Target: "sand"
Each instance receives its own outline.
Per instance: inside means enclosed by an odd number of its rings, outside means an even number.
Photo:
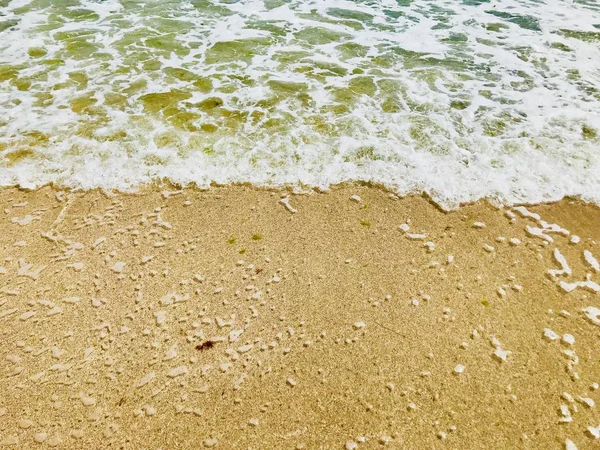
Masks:
[[[0,239],[0,448],[123,449],[371,449],[375,448],[506,449],[560,449],[571,443],[581,450],[600,447],[600,428],[600,327],[600,294],[593,291],[600,278],[584,251],[600,260],[600,208],[569,200],[519,211],[480,202],[446,214],[419,195],[400,199],[376,187],[350,185],[308,195],[290,195],[287,208],[280,200],[284,194],[243,186],[213,187],[209,191],[150,188],[136,194],[62,192],[49,187],[30,192],[7,188],[0,191],[1,230]],[[542,218],[523,217],[529,210]]]

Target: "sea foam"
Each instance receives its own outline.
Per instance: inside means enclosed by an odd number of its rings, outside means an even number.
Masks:
[[[242,182],[271,186],[320,187],[356,180],[379,183],[401,194],[424,191],[445,208],[486,197],[509,203],[536,203],[574,196],[600,204],[600,6],[594,1],[477,1],[375,0],[370,2],[334,0],[290,1],[271,0],[148,2],[82,0],[70,3],[11,1],[0,10],[0,185],[19,185],[30,188],[50,183],[85,189],[99,187],[131,191],[156,179],[201,186]]]

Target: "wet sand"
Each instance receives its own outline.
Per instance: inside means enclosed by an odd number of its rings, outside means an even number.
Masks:
[[[308,195],[292,195],[282,203],[282,194],[243,186],[216,187],[206,191],[151,188],[137,194],[71,193],[47,187],[33,192],[0,189],[0,343],[0,448],[123,449],[374,449],[379,448],[434,449],[561,449],[572,443],[581,450],[600,447],[600,352],[600,276],[594,262],[600,259],[600,208],[569,200],[519,211],[480,202],[445,214],[421,196],[398,198],[378,188],[354,185]]]

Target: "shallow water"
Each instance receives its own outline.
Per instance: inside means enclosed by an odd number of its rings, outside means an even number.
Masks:
[[[248,182],[264,185],[326,186],[348,180],[363,180],[381,183],[399,192],[426,191],[445,207],[487,196],[507,202],[539,202],[574,195],[600,203],[600,2],[589,0],[564,1],[404,0],[341,1],[227,0],[154,1],[0,0],[0,184],[32,187],[51,182],[79,188],[100,187],[130,189],[153,180],[166,178],[177,183]]]

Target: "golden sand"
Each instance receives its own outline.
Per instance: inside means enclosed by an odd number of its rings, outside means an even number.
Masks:
[[[378,188],[345,185],[325,193],[289,196],[288,207],[280,201],[283,194],[234,185],[207,191],[149,189],[138,194],[74,193],[45,188],[30,193],[8,188],[0,191],[2,218],[0,273],[0,447],[79,449],[200,449],[375,449],[379,448],[502,449],[561,449],[570,441],[580,449],[600,448],[600,388],[600,309],[594,258],[600,258],[600,208],[573,201],[527,208],[542,218],[480,202],[446,214],[421,197],[398,198]]]

